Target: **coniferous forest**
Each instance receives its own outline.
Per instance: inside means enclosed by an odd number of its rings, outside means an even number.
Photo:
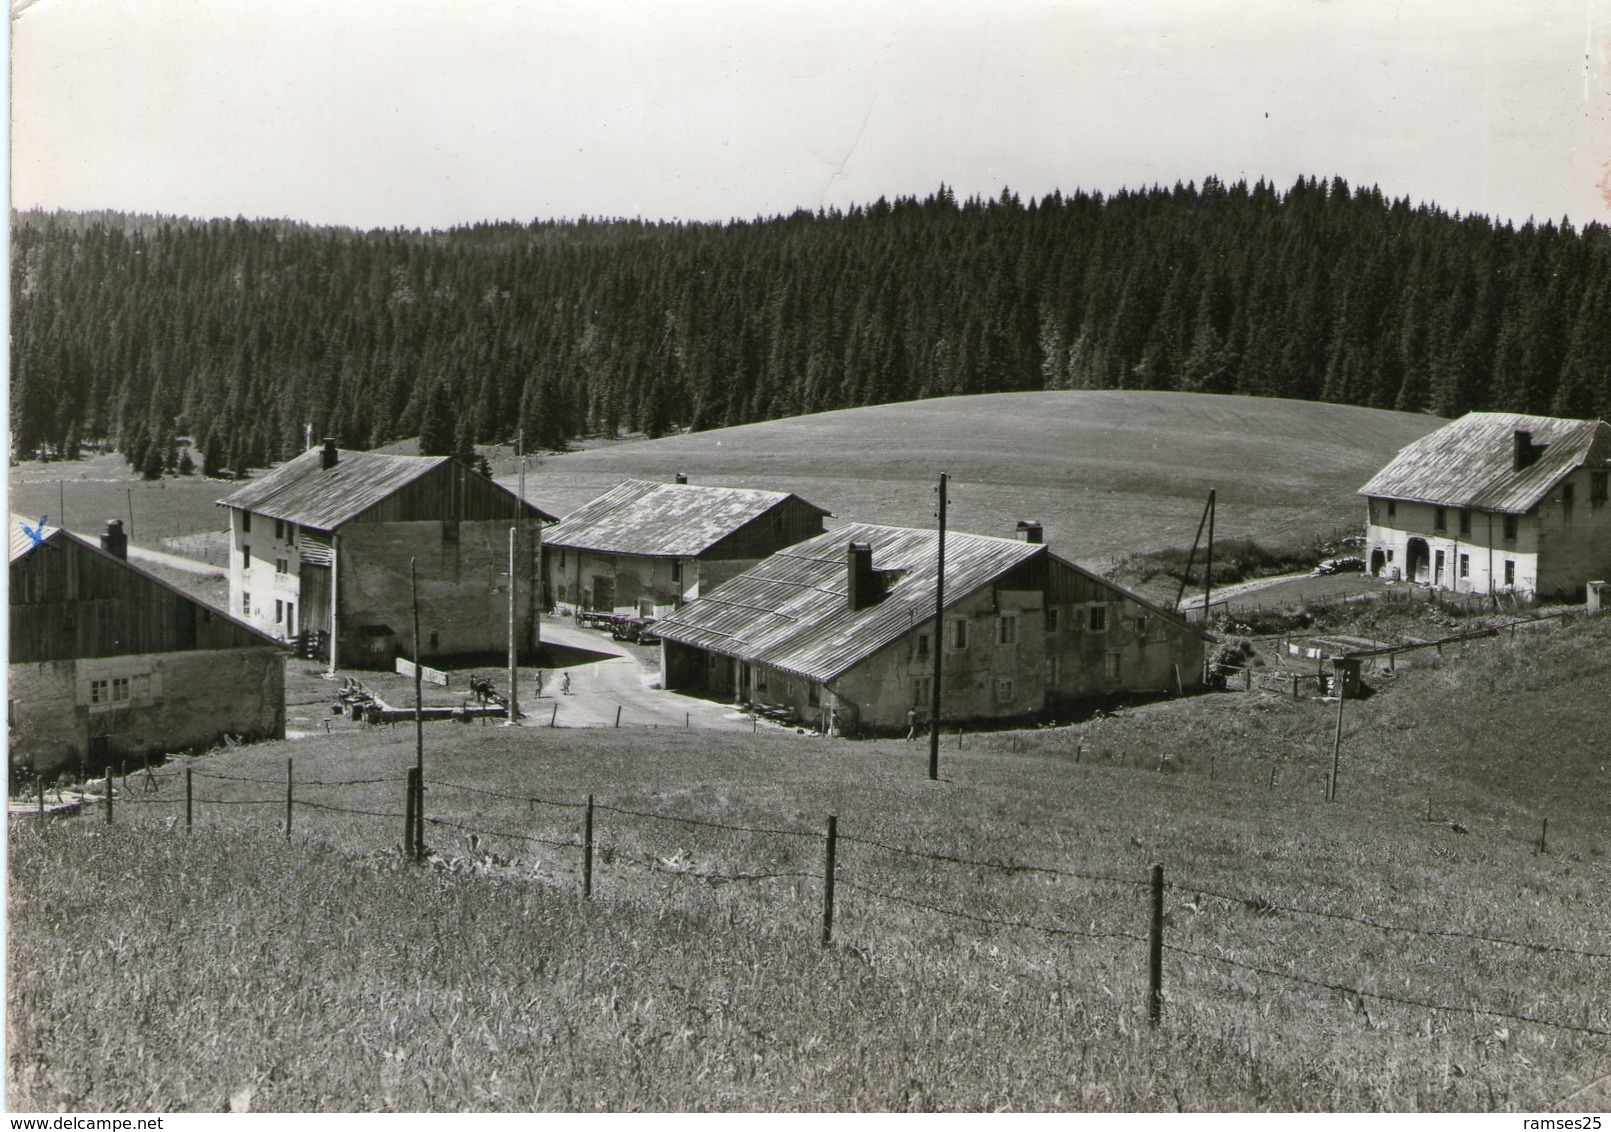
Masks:
[[[190,437],[210,474],[263,466],[302,450],[306,428],[364,449],[420,433],[426,453],[459,453],[524,432],[529,446],[559,447],[578,437],[629,431],[654,436],[838,408],[944,395],[1040,389],[1127,388],[1247,393],[1457,415],[1477,408],[1580,417],[1611,417],[1611,230],[1600,224],[1497,224],[1310,177],[1283,192],[1266,183],[1225,185],[1212,179],[1167,190],[959,200],[944,186],[930,196],[722,225],[611,220],[482,224],[445,231],[352,231],[283,222],[30,212],[13,216],[11,418],[13,455],[73,455],[89,440],[113,444],[148,475],[180,469],[179,437]]]

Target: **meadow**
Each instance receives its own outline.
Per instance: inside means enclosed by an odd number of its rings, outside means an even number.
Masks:
[[[416,757],[408,725],[248,747],[195,760],[195,829],[185,831],[177,763],[147,792],[134,774],[110,827],[98,811],[63,821],[14,820],[11,835],[9,1104],[16,1109],[542,1109],[1593,1110],[1611,1104],[1611,932],[1599,912],[1611,873],[1604,818],[1611,791],[1601,711],[1611,691],[1611,618],[1566,624],[1427,657],[1345,705],[1338,800],[1325,802],[1336,703],[1227,692],[1135,707],[1070,728],[945,736],[940,782],[927,781],[924,745],[671,730],[427,727],[429,864],[409,865],[400,849],[404,770]],[[1147,874],[1154,861],[1166,867],[1164,1013],[1156,1031],[1145,1022]],[[834,946],[820,947],[825,823],[834,813],[839,832]],[[595,795],[593,900],[580,900],[582,802]],[[287,758],[299,784],[290,836],[282,827]]]

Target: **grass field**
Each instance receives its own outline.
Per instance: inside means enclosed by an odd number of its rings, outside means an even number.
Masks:
[[[795,491],[832,511],[838,519],[932,526],[938,473],[951,473],[949,520],[953,529],[1011,536],[1018,519],[1040,519],[1050,544],[1084,562],[1104,566],[1126,553],[1190,545],[1209,489],[1218,490],[1217,538],[1253,537],[1272,544],[1297,543],[1361,525],[1362,503],[1353,492],[1401,447],[1444,422],[1429,416],[1289,400],[1131,391],[1085,391],[956,397],[841,411],[654,440],[615,444],[527,461],[527,496],[562,515],[629,477],[670,480],[680,470],[699,483]],[[128,520],[132,495],[132,541],[158,549],[168,539],[219,531],[227,525],[215,502],[237,485],[193,476],[143,483],[116,454],[71,463],[25,464],[10,470],[11,510],[59,519],[64,498],[69,528],[96,535],[109,517]],[[513,488],[516,464],[506,448],[489,449],[496,477]],[[407,442],[385,450],[413,451]]]
[[[11,835],[9,1104],[18,1109],[709,1109],[1322,1109],[1592,1111],[1611,1103],[1611,932],[1601,911],[1611,872],[1603,706],[1611,695],[1611,618],[1448,650],[1345,706],[1339,801],[1324,802],[1336,704],[1230,693],[1156,704],[1063,729],[946,738],[940,783],[926,781],[922,745],[691,732],[427,728],[431,867],[401,863],[402,770],[415,758],[410,726],[262,745],[197,761],[197,831],[185,835],[174,777],[146,795],[135,777],[110,829],[98,813],[58,823],[13,822]],[[1166,865],[1165,1017],[1156,1033],[1144,1023],[1146,874],[1154,860]],[[835,813],[840,834],[835,947],[819,948],[823,825]],[[595,900],[578,901],[580,801],[597,795]],[[281,832],[286,758],[294,756],[299,798],[380,816],[298,806],[290,839]]]
[[[1248,536],[1273,543],[1305,541],[1362,524],[1363,506],[1355,491],[1401,447],[1445,422],[1423,415],[1276,399],[1130,391],[1077,391],[957,397],[855,409],[595,449],[529,462],[527,494],[561,515],[628,477],[670,480],[679,470],[698,482],[796,491],[844,519],[931,527],[935,508],[933,488],[942,470],[952,475],[948,520],[955,530],[1011,536],[1018,519],[1039,519],[1051,545],[1083,562],[1103,565],[1122,553],[1190,545],[1209,489],[1218,490],[1217,538]],[[500,453],[494,473],[509,483],[514,463]]]

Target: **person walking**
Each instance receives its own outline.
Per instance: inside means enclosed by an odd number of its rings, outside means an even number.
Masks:
[[[918,714],[915,707],[909,709],[907,714],[908,732],[906,737],[906,741],[911,742],[916,738],[918,726]]]
[[[571,694],[571,675],[567,670],[561,674],[561,691],[563,695],[567,695]]]
[[[542,698],[545,679],[545,674],[542,669],[538,669],[536,673],[536,694],[537,698]]]

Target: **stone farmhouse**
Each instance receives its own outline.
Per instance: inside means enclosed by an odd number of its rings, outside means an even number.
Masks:
[[[1586,582],[1611,575],[1611,508],[1608,504],[1608,479],[1611,475],[1611,425],[1601,421],[1560,419],[1507,413],[1470,413],[1409,445],[1360,489],[1368,508],[1366,539],[1369,572],[1377,576],[1477,594],[1509,593],[1524,596],[1582,596]]]
[[[850,733],[903,730],[910,709],[926,722],[931,706],[932,648],[942,647],[942,722],[1033,719],[1088,701],[1124,694],[1176,692],[1202,687],[1205,634],[1178,617],[1054,554],[1040,540],[1039,524],[1027,523],[1020,540],[949,532],[946,541],[944,630],[937,642],[934,625],[937,566],[937,531],[852,523],[774,554],[655,625],[662,642],[662,679],[664,687],[791,711],[801,721]]]
[[[681,474],[674,484],[631,479],[573,512],[545,533],[544,557],[549,599],[559,613],[596,612],[642,617],[662,617],[780,549],[821,533],[827,511],[791,493],[689,484]]]
[[[218,502],[230,510],[230,608],[263,633],[288,640],[305,633],[316,641],[314,652],[335,667],[392,668],[397,658],[414,656],[411,561],[417,574],[422,659],[439,660],[503,652],[508,644],[509,530],[518,527],[516,636],[519,649],[536,648],[539,526],[554,517],[451,457],[422,457],[341,450],[329,440]]]
[[[46,773],[79,767],[92,774],[137,755],[210,747],[227,735],[245,739],[284,738],[284,646],[265,634],[185,594],[126,560],[127,540],[121,521],[110,522],[100,544],[62,529],[32,526],[19,515],[9,516],[9,743],[11,766]]]

